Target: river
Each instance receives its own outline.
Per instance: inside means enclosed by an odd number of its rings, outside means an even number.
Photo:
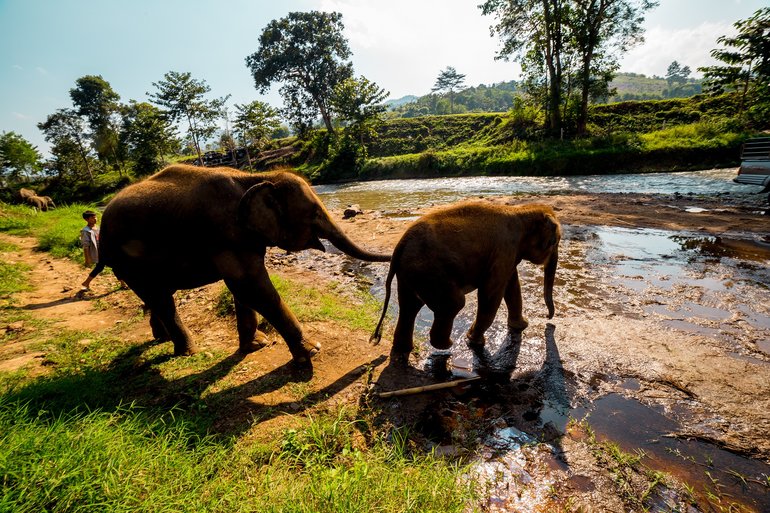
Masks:
[[[576,192],[595,193],[696,194],[717,194],[746,195],[760,192],[756,186],[738,184],[731,181],[737,175],[737,168],[726,168],[701,171],[611,175],[593,175],[558,177],[461,177],[426,179],[388,180],[349,183],[317,186],[316,191],[328,207],[334,209],[356,204],[365,210],[379,210],[386,211],[418,208],[436,204],[451,203],[465,198],[526,193],[571,193]]]

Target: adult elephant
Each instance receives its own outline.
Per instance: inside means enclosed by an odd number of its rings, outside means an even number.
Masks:
[[[18,192],[19,199],[23,202],[27,202],[27,198],[37,196],[37,194],[34,190],[25,188],[21,188]]]
[[[522,297],[517,268],[522,259],[544,266],[544,297],[550,319],[554,314],[553,289],[558,259],[558,247],[561,237],[561,227],[552,208],[545,204],[501,205],[475,201],[464,202],[434,211],[418,219],[407,229],[395,248],[386,283],[386,295],[382,315],[371,339],[374,344],[380,340],[393,277],[397,277],[399,312],[393,340],[392,355],[402,361],[413,348],[414,320],[424,304],[434,312],[434,320],[430,332],[430,344],[439,349],[448,349],[452,343],[450,337],[454,319],[464,306],[466,294],[478,288],[478,309],[475,321],[467,333],[469,345],[479,347],[484,345],[484,333],[491,326],[503,298],[508,308],[508,327],[515,331],[522,331],[529,325],[522,313]]]
[[[368,252],[351,241],[332,220],[322,203],[305,180],[292,173],[283,171],[252,174],[224,167],[207,168],[174,164],[143,181],[126,187],[110,201],[102,215],[100,239],[100,259],[142,299],[151,312],[150,322],[155,337],[174,341],[174,355],[191,355],[197,351],[191,337],[177,313],[172,293],[178,290],[194,288],[223,279],[234,297],[240,352],[248,353],[258,349],[267,338],[257,330],[256,310],[284,337],[295,363],[309,365],[309,357],[321,347],[306,338],[297,320],[273,287],[265,267],[265,255],[267,246],[276,246],[291,252],[312,248],[325,251],[320,238],[326,239],[349,256],[368,261],[389,261],[390,255]]]

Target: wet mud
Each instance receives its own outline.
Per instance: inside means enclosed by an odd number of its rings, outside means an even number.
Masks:
[[[519,266],[529,326],[521,335],[507,330],[504,302],[481,350],[473,351],[465,345],[465,333],[475,318],[475,293],[468,294],[466,306],[455,321],[451,351],[436,351],[426,341],[433,314],[425,307],[417,318],[415,340],[421,343],[406,368],[389,365],[376,377],[374,391],[384,391],[478,375],[483,379],[449,391],[383,400],[383,416],[394,425],[416,425],[434,451],[473,460],[473,475],[489,486],[481,508],[490,511],[536,511],[569,500],[592,511],[621,511],[630,505],[607,491],[618,485],[604,482],[601,459],[586,449],[580,426],[587,426],[596,442],[611,441],[630,454],[641,454],[640,467],[673,475],[674,484],[659,484],[641,506],[658,511],[707,511],[716,508],[758,512],[770,510],[770,439],[770,254],[761,234],[720,229],[718,234],[696,226],[688,230],[660,228],[653,220],[651,226],[565,224],[555,293],[556,317],[548,323],[542,295],[542,269],[524,262]],[[382,298],[387,264],[358,264],[348,261],[332,272],[346,274],[355,286]],[[375,242],[392,241],[420,211],[404,209],[371,216],[377,224]],[[716,210],[710,205],[692,211],[676,208],[684,214],[705,215]],[[632,478],[641,489],[649,485],[649,475]],[[397,314],[397,298],[390,306],[391,331]],[[390,341],[387,331],[382,344]]]

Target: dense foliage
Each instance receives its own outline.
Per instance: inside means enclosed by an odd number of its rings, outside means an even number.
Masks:
[[[734,37],[722,36],[716,41],[724,47],[710,52],[721,64],[700,68],[704,75],[707,89],[717,94],[727,91],[738,91],[741,95],[741,111],[747,109],[751,120],[758,123],[766,123],[770,115],[770,6],[757,11],[749,19],[737,21],[734,25],[739,34]]]

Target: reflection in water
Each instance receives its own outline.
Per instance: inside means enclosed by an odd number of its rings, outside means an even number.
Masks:
[[[316,186],[315,189],[329,208],[341,208],[351,204],[358,204],[363,210],[407,210],[454,202],[460,200],[495,195],[511,195],[519,193],[572,193],[576,192],[605,193],[688,194],[688,193],[713,195],[717,193],[751,194],[757,191],[755,186],[735,184],[732,180],[736,173],[735,168],[692,172],[552,177],[467,177],[397,180],[387,180]]]

